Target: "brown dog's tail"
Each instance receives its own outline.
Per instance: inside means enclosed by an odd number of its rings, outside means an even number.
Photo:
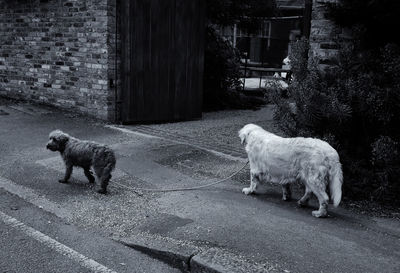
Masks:
[[[335,161],[337,162],[333,163],[329,171],[329,184],[330,196],[334,206],[337,207],[339,204],[341,200],[342,195],[342,191],[343,177],[341,165],[339,161]]]

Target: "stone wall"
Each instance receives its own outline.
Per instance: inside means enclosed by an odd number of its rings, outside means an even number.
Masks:
[[[40,102],[83,113],[103,119],[114,120],[115,88],[116,34],[115,29],[116,0],[0,0],[0,95]]]
[[[327,18],[327,3],[337,3],[339,0],[313,0],[311,25],[310,36],[310,48],[309,57],[310,61],[315,61],[321,69],[325,69],[335,64],[335,60],[339,53],[339,49],[347,42],[351,40],[351,35],[350,30],[344,29],[338,26],[333,22]]]

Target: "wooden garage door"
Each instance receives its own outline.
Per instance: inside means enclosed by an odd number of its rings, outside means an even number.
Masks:
[[[121,13],[122,17],[121,24],[122,58],[121,62],[122,72],[122,119],[124,123],[154,122],[184,120],[196,119],[201,117],[202,102],[205,12],[204,0],[121,0]]]

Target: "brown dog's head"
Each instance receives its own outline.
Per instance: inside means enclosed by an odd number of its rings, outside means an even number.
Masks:
[[[64,151],[66,143],[67,143],[70,137],[69,135],[65,133],[60,130],[54,130],[56,131],[52,131],[49,135],[49,139],[50,139],[46,146],[46,148],[52,151],[60,151],[60,152]]]

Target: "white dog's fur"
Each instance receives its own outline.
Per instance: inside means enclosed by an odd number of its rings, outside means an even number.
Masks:
[[[301,206],[306,205],[313,192],[317,196],[320,206],[319,211],[313,211],[312,215],[316,217],[326,217],[329,198],[326,192],[326,187],[329,185],[330,196],[334,206],[338,206],[341,200],[342,192],[341,190],[343,178],[341,166],[338,154],[335,149],[326,142],[315,138],[304,138],[300,137],[292,138],[283,138],[266,131],[259,126],[252,124],[248,124],[239,131],[239,136],[243,145],[244,145],[249,158],[251,182],[249,187],[243,189],[243,193],[248,194],[256,192],[257,186],[264,181],[275,183],[282,185],[283,193],[283,200],[290,200],[290,183],[297,181],[301,181],[305,186],[305,195],[297,202]]]

